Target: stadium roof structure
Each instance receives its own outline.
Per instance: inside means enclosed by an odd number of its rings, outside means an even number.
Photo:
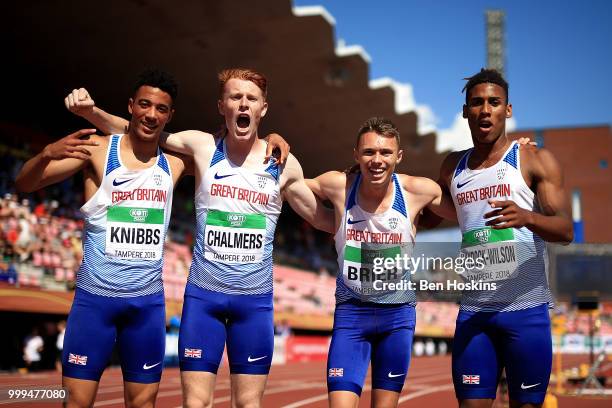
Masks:
[[[435,134],[418,135],[417,114],[398,105],[395,82],[387,78],[369,81],[370,57],[361,46],[347,46],[335,38],[335,20],[321,7],[293,7],[291,0],[241,1],[186,0],[179,2],[144,0],[93,2],[72,1],[58,2],[24,1],[7,3],[3,8],[4,60],[12,78],[8,86],[15,98],[3,103],[24,104],[33,100],[50,105],[46,112],[21,118],[40,122],[34,124],[45,129],[52,121],[72,124],[62,134],[84,124],[68,117],[60,103],[69,90],[83,86],[89,89],[98,105],[113,113],[127,115],[126,104],[135,77],[144,67],[157,66],[172,72],[180,82],[177,112],[168,130],[200,129],[214,132],[222,122],[215,106],[218,92],[216,73],[223,68],[238,66],[251,67],[264,73],[269,79],[269,111],[262,123],[263,134],[272,131],[287,137],[307,176],[314,176],[328,170],[345,168],[353,164],[352,153],[357,130],[366,119],[373,116],[383,116],[392,120],[401,131],[404,159],[397,171],[436,178],[443,156],[435,152]],[[50,131],[60,132],[57,126]]]

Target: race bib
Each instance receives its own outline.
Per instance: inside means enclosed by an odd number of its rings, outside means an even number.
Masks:
[[[107,257],[112,258],[138,260],[160,260],[163,254],[164,234],[164,209],[132,207],[112,206],[107,209],[106,239],[105,252]]]
[[[471,268],[466,268],[465,276],[467,280],[489,282],[502,281],[511,278],[518,269],[517,252],[516,242],[514,242],[514,230],[510,228],[497,230],[488,227],[469,231],[463,234],[461,254],[465,258],[471,258],[475,266]]]
[[[266,217],[262,214],[245,214],[215,210],[210,210],[207,216],[205,234],[205,258],[210,261],[232,264],[257,263],[262,262],[264,249],[266,228]]]
[[[364,296],[373,295],[381,295],[381,290],[375,288],[381,286],[380,282],[393,283],[397,283],[401,281],[403,277],[403,272],[394,266],[390,268],[385,268],[382,263],[386,258],[394,258],[402,253],[402,246],[386,246],[383,244],[362,244],[361,247],[356,246],[346,245],[344,250],[343,275],[343,281],[346,286],[354,292]],[[374,281],[379,281],[379,285],[374,285]]]

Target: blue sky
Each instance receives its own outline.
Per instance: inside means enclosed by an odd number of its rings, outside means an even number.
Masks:
[[[516,129],[523,129],[612,124],[612,1],[604,0],[462,0],[381,0],[377,1],[355,0],[294,0],[294,6],[323,6],[336,20],[336,39],[342,39],[348,45],[360,44],[371,58],[370,79],[389,77],[398,82],[412,85],[412,100],[424,114],[423,119],[442,133],[457,127],[457,117],[464,99],[461,92],[464,82],[462,78],[478,71],[486,62],[484,12],[488,9],[503,9],[506,13],[506,76],[510,84],[510,99],[513,105]]]

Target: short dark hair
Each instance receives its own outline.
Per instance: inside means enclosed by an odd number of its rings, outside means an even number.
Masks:
[[[400,136],[399,131],[395,125],[388,119],[380,117],[372,117],[367,120],[359,129],[355,147],[356,149],[358,146],[362,135],[367,133],[372,132],[385,137],[394,137],[399,147],[400,145]],[[344,170],[344,173],[348,175],[361,172],[359,164],[355,164]]]
[[[381,136],[390,137],[394,137],[396,140],[399,147],[400,143],[400,135],[398,130],[396,126],[389,120],[385,118],[379,117],[372,117],[365,122],[361,127],[358,132],[358,138],[357,136],[356,147],[359,143],[360,139],[363,134],[370,132],[374,132]]]
[[[503,77],[501,73],[494,69],[488,69],[482,68],[478,73],[470,77],[463,79],[468,81],[462,90],[462,92],[466,91],[466,104],[468,104],[468,100],[470,91],[473,87],[479,84],[486,83],[490,83],[495,84],[501,87],[505,90],[506,96],[506,103],[510,102],[509,101],[509,95],[508,91],[509,87],[508,83]]]
[[[147,68],[139,74],[135,83],[133,90],[134,94],[135,94],[141,86],[149,86],[157,88],[169,94],[174,104],[178,95],[178,83],[172,75],[166,72],[156,68]]]

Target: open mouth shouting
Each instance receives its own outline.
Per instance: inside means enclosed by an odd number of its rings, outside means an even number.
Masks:
[[[242,113],[241,115],[240,113],[236,121],[237,128],[239,132],[243,133],[248,131],[249,129],[250,124],[251,120],[250,116],[247,114]]]

